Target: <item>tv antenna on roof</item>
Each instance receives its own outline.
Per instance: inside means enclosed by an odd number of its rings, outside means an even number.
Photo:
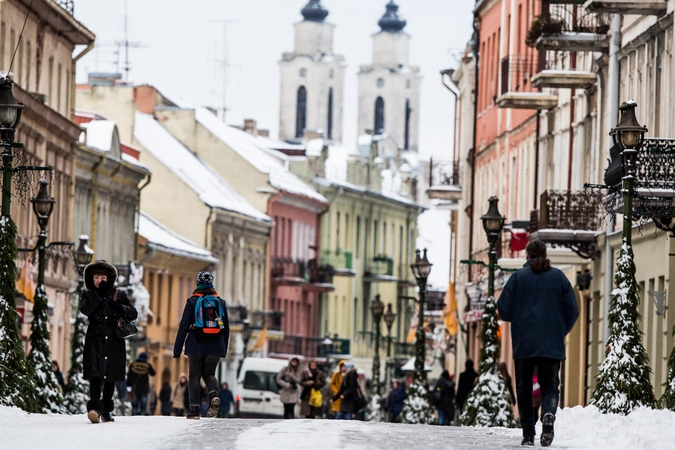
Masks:
[[[223,24],[223,38],[222,59],[216,58],[216,63],[220,65],[222,81],[221,106],[222,116],[221,118],[224,123],[227,109],[226,97],[227,93],[227,87],[229,79],[228,77],[229,59],[229,49],[227,37],[227,31],[230,24],[240,22],[240,20],[212,20],[209,22],[215,22]]]

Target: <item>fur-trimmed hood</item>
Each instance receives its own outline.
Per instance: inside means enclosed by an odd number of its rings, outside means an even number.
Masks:
[[[118,275],[117,269],[112,265],[103,260],[98,260],[86,266],[84,270],[84,280],[86,288],[92,291],[100,292],[104,293],[107,292],[113,288],[117,279]],[[104,272],[107,276],[107,281],[102,283],[101,284],[98,289],[94,286],[93,276],[95,272]]]

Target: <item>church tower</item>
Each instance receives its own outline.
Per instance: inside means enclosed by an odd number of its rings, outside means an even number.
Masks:
[[[386,12],[378,23],[380,31],[373,35],[373,53],[372,64],[361,66],[358,76],[359,82],[359,100],[358,135],[366,134],[366,130],[374,130],[376,134],[386,134],[394,140],[399,148],[405,150],[418,151],[418,143],[420,90],[421,77],[419,73],[419,67],[409,66],[409,46],[410,36],[403,31],[407,23],[398,14],[398,6],[391,0],[386,6]]]
[[[311,0],[301,11],[304,20],[295,24],[295,50],[290,53],[284,53],[281,62],[280,124],[279,135],[280,139],[291,142],[301,142],[305,132],[322,134],[326,139],[338,142],[342,140],[343,93],[345,68],[344,57],[333,54],[333,34],[335,26],[325,21],[329,11],[325,10],[319,0]]]

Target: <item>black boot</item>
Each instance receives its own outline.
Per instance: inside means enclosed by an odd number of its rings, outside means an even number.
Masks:
[[[219,409],[220,401],[217,391],[213,391],[209,393],[210,406],[207,412],[207,417],[212,418],[217,417]]]
[[[103,408],[103,403],[99,400],[89,400],[87,403],[87,416],[89,420],[93,423],[100,423],[100,418],[101,412]]]
[[[525,436],[522,441],[521,444],[523,446],[534,446],[534,437],[532,436]]]
[[[199,406],[190,406],[189,412],[188,413],[186,417],[188,419],[192,419],[199,420],[200,418],[200,413]]]
[[[113,415],[112,417],[112,412],[114,408],[114,404],[113,400],[104,400],[103,403],[103,412],[100,418],[102,423],[103,422],[113,422],[115,421]]]
[[[540,444],[544,447],[550,446],[554,438],[554,429],[553,425],[555,420],[555,416],[550,413],[546,413],[542,418],[542,433],[540,439]]]

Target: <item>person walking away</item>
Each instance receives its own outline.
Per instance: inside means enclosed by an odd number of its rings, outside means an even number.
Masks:
[[[219,297],[213,285],[214,277],[210,272],[202,271],[197,276],[196,280],[197,286],[191,297],[187,300],[180,323],[174,346],[173,357],[179,358],[183,349],[188,358],[189,374],[188,384],[189,410],[186,418],[191,419],[200,419],[200,378],[204,381],[208,390],[209,407],[207,413],[207,417],[217,417],[220,400],[218,396],[218,382],[215,376],[215,372],[221,358],[226,356],[230,333],[226,302]]]
[[[508,391],[511,397],[511,404],[514,405],[516,404],[516,396],[514,395],[512,379],[508,372],[507,366],[505,362],[501,362],[498,366],[498,369],[503,378],[506,385]]]
[[[187,391],[187,374],[181,373],[178,380],[174,385],[172,391],[171,401],[172,407],[172,412],[174,416],[183,416],[188,408],[185,404],[184,398]]]
[[[392,383],[392,388],[389,394],[387,404],[388,422],[396,422],[403,408],[404,401],[407,397],[407,395],[405,383],[394,380]]]
[[[475,384],[476,379],[478,375],[474,368],[474,361],[468,358],[465,364],[465,371],[460,374],[458,382],[456,400],[460,413],[463,411],[463,407],[468,396]]]
[[[342,384],[345,371],[346,371],[345,365],[346,361],[343,360],[338,363],[338,370],[332,374],[331,379],[329,384],[330,392],[330,414],[333,416],[329,418],[335,418],[337,414],[340,410],[340,406],[341,400],[339,399],[333,401],[332,398],[339,390]]]
[[[318,369],[318,364],[316,360],[311,360],[306,368],[302,373],[300,383],[303,388],[302,393],[300,397],[301,401],[301,408],[300,415],[312,419],[317,417],[321,418],[322,414],[322,407],[323,401],[321,391],[325,385],[325,374]]]
[[[542,431],[540,442],[542,446],[549,446],[553,440],[555,415],[559,400],[559,375],[561,361],[565,359],[565,337],[572,329],[579,315],[575,293],[569,281],[562,271],[552,267],[547,257],[545,244],[539,240],[533,240],[526,246],[526,255],[527,261],[524,266],[510,277],[496,305],[501,319],[512,324],[511,331],[516,378],[516,388],[523,435],[522,445],[534,445],[535,427],[532,397],[532,381],[535,367],[538,367],[538,376],[542,397]]]
[[[295,406],[299,400],[299,396],[298,385],[301,379],[299,359],[296,357],[292,357],[289,361],[288,365],[280,370],[275,379],[278,389],[279,387],[280,400],[284,406],[284,419],[293,419],[295,416]]]
[[[229,388],[228,383],[222,383],[221,388],[219,392],[219,396],[220,402],[218,416],[220,418],[228,418],[231,406],[235,404],[234,396]]]
[[[62,393],[64,393],[64,387],[65,387],[63,375],[61,371],[58,363],[56,360],[52,360],[52,369],[56,378],[58,384],[60,388]]]
[[[444,370],[434,386],[434,390],[437,394],[439,399],[436,405],[438,416],[438,425],[450,425],[451,420],[454,420],[455,396],[455,384],[447,370]]]
[[[172,401],[171,403],[172,395],[172,389],[170,383],[165,380],[159,393],[160,407],[160,411],[162,416],[170,416],[172,411]]]
[[[147,415],[148,398],[150,391],[150,384],[149,377],[155,375],[155,371],[152,365],[147,362],[148,356],[146,352],[141,352],[136,360],[129,367],[127,379],[127,386],[131,387],[132,397],[132,415]]]
[[[117,278],[117,269],[102,259],[86,266],[84,270],[85,289],[80,298],[80,311],[89,318],[83,353],[83,379],[90,381],[90,399],[87,403],[87,416],[92,423],[107,422],[115,422],[112,413],[114,407],[113,398],[116,382],[125,380],[126,370],[126,344],[124,338],[116,337],[115,328],[118,319],[123,318],[130,321],[135,320],[138,315],[137,310],[131,304],[125,293],[113,287]]]
[[[353,416],[356,412],[355,401],[356,397],[361,393],[358,384],[358,376],[357,371],[353,364],[348,361],[345,365],[346,370],[343,379],[343,383],[339,390],[333,397],[333,401],[340,400],[340,411],[336,414],[336,419],[341,420],[352,420]]]

